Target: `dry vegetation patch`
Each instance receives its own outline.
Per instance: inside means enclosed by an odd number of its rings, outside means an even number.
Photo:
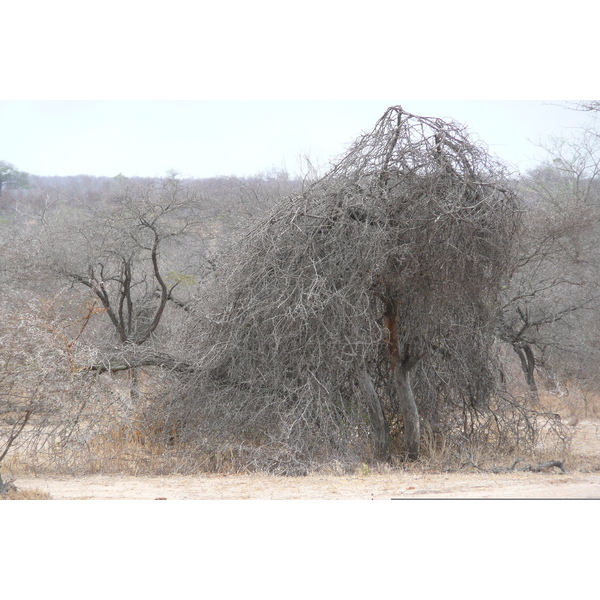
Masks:
[[[567,470],[566,474],[554,467],[539,472],[508,470],[504,472],[480,471],[467,464],[458,470],[444,472],[425,459],[395,469],[386,464],[374,465],[361,464],[350,473],[339,463],[320,473],[313,473],[303,477],[286,477],[256,473],[173,475],[167,470],[144,475],[125,475],[128,471],[78,476],[39,473],[34,478],[24,470],[16,477],[19,490],[5,495],[5,499],[38,499],[197,500],[285,499],[308,500],[346,499],[351,500],[413,499],[426,498],[600,498],[600,421],[584,421],[576,424],[570,454],[563,457]],[[490,464],[510,464],[512,457],[494,461],[490,458]],[[19,471],[18,462],[13,460],[12,465]],[[16,475],[11,469],[11,479]]]
[[[11,490],[5,494],[0,494],[0,500],[49,500],[53,498],[51,496],[48,492],[42,491],[36,488],[31,489],[23,489]]]

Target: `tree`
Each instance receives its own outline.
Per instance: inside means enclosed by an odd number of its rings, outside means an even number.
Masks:
[[[196,419],[199,437],[222,449],[234,443],[242,464],[293,474],[326,460],[355,460],[372,452],[384,458],[393,453],[393,432],[403,426],[401,457],[414,461],[420,454],[420,420],[423,410],[432,416],[444,410],[461,411],[474,404],[484,406],[493,389],[493,312],[509,266],[519,218],[516,199],[503,168],[491,160],[485,150],[471,142],[462,127],[436,119],[418,117],[392,106],[369,134],[360,137],[330,173],[306,189],[303,194],[283,201],[233,249],[196,312],[198,323],[193,343],[197,350],[195,370],[180,396]],[[411,381],[418,371],[416,388]]]
[[[26,187],[28,183],[28,174],[17,170],[13,165],[5,161],[0,161],[0,196],[2,193],[3,189],[22,187]]]
[[[539,366],[545,366],[547,372],[566,374],[575,362],[582,364],[594,353],[594,345],[587,342],[594,320],[593,316],[600,306],[600,281],[598,277],[600,258],[596,241],[600,231],[600,139],[594,129],[584,129],[579,136],[570,140],[554,139],[546,146],[549,156],[546,162],[523,178],[521,184],[525,213],[519,244],[519,256],[512,271],[509,286],[501,292],[497,332],[501,340],[511,345],[518,358],[532,398],[537,398],[536,372]]]
[[[600,100],[588,100],[586,101],[580,101],[578,104],[578,109],[595,113],[600,112]]]
[[[205,242],[210,235],[210,225],[202,220],[203,201],[193,186],[182,181],[174,174],[166,178],[148,182],[126,180],[115,197],[98,205],[84,205],[66,215],[57,213],[54,221],[44,227],[45,241],[39,245],[40,260],[48,273],[53,273],[82,291],[87,298],[94,298],[112,333],[103,339],[98,337],[95,343],[102,351],[102,362],[93,367],[98,370],[120,370],[144,366],[176,365],[173,358],[160,353],[159,329],[164,326],[168,304],[178,311],[185,310],[193,289],[210,266]]]
[[[12,450],[32,462],[43,459],[70,466],[86,455],[93,459],[94,448],[90,440],[105,440],[111,430],[151,427],[143,416],[160,418],[159,410],[152,411],[153,394],[160,396],[175,372],[188,368],[173,336],[188,315],[188,305],[204,275],[212,269],[208,261],[212,222],[206,218],[206,204],[193,182],[183,181],[174,175],[152,181],[130,180],[109,187],[110,196],[71,203],[66,211],[60,189],[52,191],[53,204],[40,212],[36,200],[41,188],[31,195],[36,212],[19,214],[1,224],[12,237],[2,237],[1,251],[3,294],[0,305],[0,458]],[[97,375],[106,372],[129,371],[127,379]],[[148,367],[145,378],[138,377],[140,367]]]

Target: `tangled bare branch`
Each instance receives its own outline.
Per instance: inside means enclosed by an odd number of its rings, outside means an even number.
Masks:
[[[441,419],[447,410],[461,410],[466,403],[485,405],[494,387],[491,321],[499,288],[512,257],[512,244],[519,220],[516,201],[504,170],[456,124],[407,114],[401,107],[391,107],[370,133],[360,137],[332,171],[298,196],[282,201],[261,224],[251,229],[231,252],[193,316],[199,323],[188,341],[197,351],[195,371],[182,390],[182,404],[206,448],[229,448],[239,459],[239,466],[294,474],[330,460],[352,461],[394,454],[394,428],[398,423],[404,431],[402,455],[414,459],[419,453],[419,411],[429,420]]]

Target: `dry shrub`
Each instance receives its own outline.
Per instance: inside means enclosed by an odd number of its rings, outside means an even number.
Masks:
[[[161,400],[167,392],[165,387],[171,375],[158,369],[148,369],[148,373],[139,373],[139,381],[132,391],[130,374],[86,376],[88,397],[79,411],[66,428],[55,431],[46,423],[42,422],[25,431],[5,461],[7,469],[14,474],[69,474],[73,475],[112,474],[151,475],[194,472],[197,462],[183,446],[178,444],[176,429],[166,421],[163,411],[168,409]],[[67,420],[73,409],[68,402],[64,402],[60,412],[54,418]]]
[[[506,468],[518,460],[530,460],[540,462],[558,459],[564,460],[570,455],[573,430],[562,421],[560,416],[541,405],[532,406],[529,396],[515,397],[505,392],[496,394],[485,409],[465,409],[461,414],[457,411],[449,412],[443,428],[434,428],[428,422],[423,432],[423,464],[429,467],[443,470],[463,467],[494,468]]]
[[[139,472],[159,456],[164,468],[164,447],[157,444],[149,429],[157,428],[156,419],[150,424],[145,421],[144,406],[155,401],[150,389],[157,393],[165,389],[169,374],[156,369],[149,381],[143,381],[139,390],[133,386],[128,374],[116,375],[97,375],[84,367],[97,361],[96,353],[77,338],[78,329],[73,333],[72,323],[78,320],[54,310],[52,300],[42,304],[32,301],[22,304],[18,312],[2,311],[3,322],[0,337],[0,461],[13,473],[62,473],[81,474],[103,472]]]
[[[49,307],[54,302],[50,300],[43,303],[36,301],[22,302],[18,311],[13,312],[2,306],[2,331],[0,335],[0,460],[14,453],[34,461],[38,453],[57,452],[71,445],[80,433],[84,416],[98,407],[101,391],[95,379],[87,376],[77,368],[78,359],[84,363],[89,357],[85,349],[75,358],[76,350],[67,340],[68,323],[60,316],[55,315]]]
[[[293,475],[329,465],[372,463],[377,459],[373,415],[366,404],[365,381],[371,381],[392,433],[391,451],[398,454],[406,421],[401,412],[390,371],[388,307],[393,307],[394,351],[420,362],[414,371],[414,386],[423,420],[441,433],[464,432],[470,439],[483,426],[463,420],[465,410],[484,411],[496,392],[493,338],[493,313],[498,291],[512,259],[512,243],[518,224],[517,203],[504,170],[457,125],[440,120],[416,117],[392,106],[369,134],[362,136],[327,176],[308,187],[302,195],[283,200],[260,225],[248,231],[224,260],[212,286],[207,287],[192,317],[195,324],[186,342],[196,354],[195,373],[184,380],[173,409],[201,451],[230,456],[233,467]]]

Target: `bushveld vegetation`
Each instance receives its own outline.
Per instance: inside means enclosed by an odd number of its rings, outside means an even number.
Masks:
[[[28,176],[2,162],[0,265],[0,462],[6,469],[69,473],[169,473],[260,471],[293,476],[325,468],[338,472],[376,464],[495,468],[526,456],[563,460],[568,452],[571,418],[597,418],[599,331],[600,136],[597,129],[583,130],[576,140],[550,140],[546,162],[525,175],[510,173],[457,123],[415,116],[392,106],[369,133],[361,136],[325,176],[295,180],[280,172],[243,179],[186,180],[171,172],[161,179]],[[596,111],[598,105],[581,103],[578,108]]]

